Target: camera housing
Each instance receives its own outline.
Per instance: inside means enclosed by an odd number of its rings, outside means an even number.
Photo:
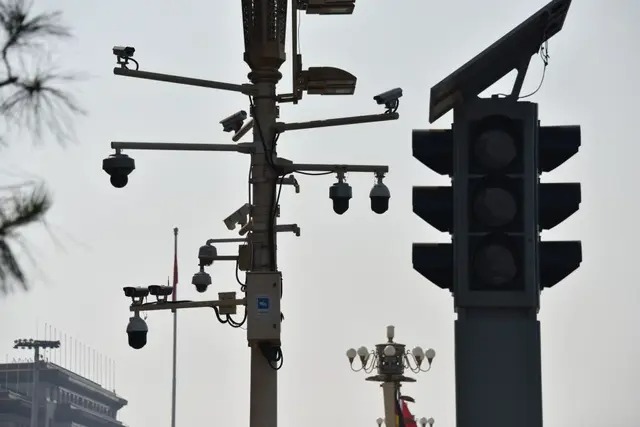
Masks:
[[[217,247],[210,245],[205,245],[200,247],[198,254],[199,264],[202,268],[204,266],[208,266],[212,265],[217,255]]]
[[[155,296],[158,302],[166,302],[168,297],[168,296],[172,295],[174,290],[173,286],[150,285],[148,288],[149,293],[154,296]]]
[[[370,191],[371,209],[374,213],[381,214],[385,213],[389,207],[390,192],[387,186],[381,182],[377,182]]]
[[[123,291],[126,297],[131,298],[133,305],[138,305],[142,304],[144,299],[149,295],[149,289],[144,287],[138,287],[126,286],[128,287],[123,287]]]
[[[389,90],[373,97],[373,98],[377,103],[379,105],[385,105],[386,108],[393,108],[403,94],[402,88],[395,88],[390,90]]]
[[[248,217],[250,213],[251,207],[250,203],[246,203],[238,209],[225,219],[224,222],[226,226],[229,230],[234,230],[237,224],[244,226],[248,223]]]
[[[212,283],[211,276],[202,269],[193,275],[192,282],[196,289],[200,293],[204,293],[207,289]]]
[[[135,48],[130,46],[114,46],[113,49],[113,54],[119,57],[122,57],[129,58],[134,56]]]
[[[242,126],[244,121],[247,117],[246,111],[242,110],[220,121],[219,123],[222,124],[224,132],[229,132],[233,131],[236,133],[240,130]]]
[[[125,154],[119,153],[115,153],[104,159],[103,162],[102,168],[110,177],[110,181],[113,186],[117,188],[122,188],[128,184],[128,176],[135,168],[135,163],[134,159]]]
[[[146,345],[147,341],[148,327],[145,321],[141,318],[137,312],[133,317],[130,318],[126,331],[128,336],[128,342],[129,346],[135,349],[141,349]]]
[[[352,197],[352,189],[350,185],[342,181],[334,183],[330,188],[329,195],[333,202],[333,208],[334,212],[340,215],[344,214],[348,210],[349,206],[349,201]]]

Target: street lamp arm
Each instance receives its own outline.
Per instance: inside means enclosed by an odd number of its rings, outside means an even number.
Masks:
[[[345,125],[359,124],[395,120],[399,118],[399,113],[381,113],[383,114],[363,115],[355,116],[312,121],[288,123],[279,122],[275,124],[275,131],[281,133],[290,130],[296,130]]]
[[[219,151],[246,153],[248,154],[253,152],[254,143],[224,144],[187,143],[172,143],[150,142],[137,142],[111,141],[111,148],[118,150],[126,149],[135,150],[156,150],[179,151]]]
[[[287,174],[297,172],[322,172],[335,173],[358,172],[366,173],[368,172],[383,175],[389,172],[389,167],[385,165],[359,165],[337,164],[315,164],[295,163],[283,158],[277,158],[275,164],[282,170],[283,174]]]
[[[424,369],[421,367],[422,363],[418,361],[414,355],[409,351],[407,351],[405,355],[405,359],[407,367],[414,373],[424,372],[428,372],[431,368],[431,363],[428,364],[428,368]]]
[[[234,84],[230,83],[206,80],[187,77],[151,72],[130,69],[119,67],[114,67],[114,74],[124,76],[160,81],[193,86],[204,87],[214,89],[238,92],[246,95],[250,95],[254,94],[254,85],[250,84]]]
[[[364,372],[368,374],[371,373],[376,366],[377,359],[377,355],[373,350],[368,356],[364,362],[363,362],[361,367],[357,369],[354,368],[352,364],[350,364],[350,368],[355,372],[359,372],[364,370]]]

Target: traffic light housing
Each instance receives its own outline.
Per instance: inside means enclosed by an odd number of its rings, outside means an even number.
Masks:
[[[539,293],[542,288],[553,286],[577,268],[581,261],[581,242],[540,242],[540,231],[553,228],[578,210],[580,199],[580,184],[566,183],[540,184],[539,173],[551,171],[578,152],[581,131],[578,126],[539,127],[537,104],[496,97],[485,99],[473,99],[454,109],[453,130],[413,130],[413,156],[439,174],[452,176],[453,185],[448,187],[413,187],[413,211],[439,231],[452,233],[452,244],[413,244],[413,268],[438,286],[453,291],[456,307],[539,307]]]

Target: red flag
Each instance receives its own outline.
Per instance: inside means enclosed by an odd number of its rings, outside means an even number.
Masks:
[[[177,299],[177,294],[178,274],[177,251],[177,243],[178,229],[177,226],[174,230],[174,255],[173,278],[173,287],[172,300],[175,302]]]
[[[401,403],[402,409],[402,417],[404,421],[404,426],[407,427],[417,427],[417,424],[413,415],[410,411],[406,402],[406,401],[402,400],[402,405]]]

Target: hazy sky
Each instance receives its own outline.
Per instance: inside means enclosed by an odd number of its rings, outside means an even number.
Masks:
[[[121,418],[132,427],[170,425],[171,315],[167,312],[149,314],[149,345],[137,352],[127,346],[128,301],[122,294],[122,285],[164,284],[172,266],[172,227],[180,227],[180,298],[202,298],[189,282],[197,267],[197,249],[210,237],[235,237],[222,220],[247,200],[248,157],[236,153],[129,152],[138,166],[125,189],[114,189],[100,166],[112,140],[231,143],[217,121],[249,105],[245,95],[114,76],[114,44],[134,45],[141,69],[239,83],[246,82],[240,1],[49,0],[38,5],[62,9],[77,38],[59,51],[58,64],[91,75],[77,87],[79,99],[90,115],[77,121],[77,143],[63,148],[52,143],[36,148],[21,140],[2,152],[2,182],[37,176],[47,181],[56,199],[48,218],[52,235],[39,225],[27,233],[37,264],[26,264],[35,281],[33,292],[14,294],[0,301],[0,347],[13,358],[21,354],[10,349],[14,338],[33,336],[45,321],[117,360],[117,392],[130,401]],[[411,187],[447,182],[411,157],[411,129],[427,127],[429,88],[537,10],[547,1],[453,0],[448,2],[359,0],[352,17],[301,16],[300,39],[304,65],[341,67],[359,77],[355,96],[338,98],[306,96],[300,104],[281,106],[281,121],[296,121],[381,112],[371,96],[394,87],[403,87],[399,122],[287,132],[279,140],[279,155],[298,162],[381,163],[391,166],[386,182],[392,193],[390,212],[382,217],[370,212],[368,194],[374,179],[370,174],[348,176],[354,192],[350,210],[343,216],[334,215],[327,192],[335,177],[299,177],[301,195],[286,186],[281,195],[281,223],[299,223],[302,236],[279,235],[279,265],[284,277],[283,367],[279,377],[280,426],[372,425],[383,413],[381,389],[349,370],[345,349],[383,341],[386,324],[394,324],[399,342],[437,349],[433,370],[402,390],[416,398],[415,415],[435,417],[437,426],[455,426],[452,298],[411,269],[411,243],[446,239],[411,212]],[[543,124],[581,124],[583,146],[577,155],[548,179],[582,182],[582,209],[547,237],[583,240],[582,268],[543,295],[541,304],[544,414],[545,426],[636,426],[640,410],[640,343],[640,291],[637,282],[638,203],[636,189],[639,176],[637,118],[640,5],[634,1],[575,0],[563,29],[549,44],[550,62],[542,89],[535,97]],[[248,425],[249,355],[244,332],[219,324],[209,309],[181,312],[179,348],[178,425]],[[210,272],[214,283],[205,297],[215,299],[217,291],[237,290],[232,263],[219,262]],[[543,64],[534,58],[523,92],[538,86]],[[284,64],[280,92],[290,91],[290,63]],[[433,127],[449,127],[450,113]],[[221,253],[234,254],[236,246],[218,247]]]

